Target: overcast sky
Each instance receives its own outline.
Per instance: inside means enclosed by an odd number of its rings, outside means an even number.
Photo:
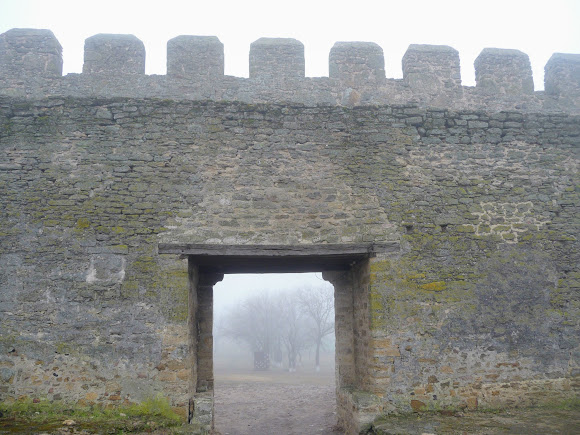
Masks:
[[[43,28],[52,30],[63,47],[65,73],[82,71],[84,39],[98,33],[134,34],[144,42],[146,49],[146,73],[151,74],[166,74],[166,42],[177,35],[216,35],[225,46],[225,74],[243,77],[248,77],[248,56],[250,44],[261,37],[289,37],[299,39],[305,46],[306,76],[328,76],[328,53],[335,41],[369,41],[378,43],[384,50],[387,77],[402,78],[401,60],[409,44],[441,44],[453,46],[460,53],[463,85],[475,85],[473,62],[484,47],[517,48],[530,56],[536,90],[543,89],[543,68],[553,52],[580,53],[580,0],[522,1],[518,0],[392,1],[342,0],[286,0],[189,1],[103,0],[93,1],[71,0],[0,0],[0,34],[12,28]],[[279,288],[325,285],[319,274],[304,274],[297,276],[263,275],[256,277],[229,276],[216,287],[216,305],[247,295],[248,289]]]
[[[177,35],[216,35],[225,44],[225,74],[248,77],[248,54],[250,43],[261,37],[293,37],[305,44],[306,76],[328,76],[328,53],[335,41],[372,41],[380,45],[385,53],[387,77],[398,78],[402,76],[401,59],[409,44],[415,43],[451,45],[460,52],[464,85],[474,85],[473,61],[484,47],[515,48],[527,53],[532,63],[536,90],[543,89],[543,67],[553,52],[580,53],[580,0],[521,1],[517,0],[398,1],[338,0],[290,0],[282,2],[274,0],[139,1],[121,0],[82,1],[78,0],[0,0],[0,33],[15,27],[48,28],[54,32],[64,48],[64,73],[81,72],[84,40],[97,33],[118,33],[133,34],[144,42],[147,53],[146,73],[151,74],[164,74],[166,70],[166,42]]]

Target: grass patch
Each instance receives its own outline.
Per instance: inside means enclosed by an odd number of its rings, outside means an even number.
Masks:
[[[580,410],[580,397],[576,397],[574,398],[570,398],[559,401],[547,402],[540,406],[547,409],[560,410],[569,411],[576,410]]]
[[[11,433],[26,433],[38,431],[51,431],[63,426],[67,420],[72,420],[75,429],[82,429],[96,433],[125,433],[149,431],[153,429],[179,429],[184,423],[183,419],[171,409],[170,402],[160,394],[140,403],[108,409],[100,405],[88,406],[82,406],[50,401],[45,399],[34,402],[30,399],[0,403],[0,432],[6,428],[10,428]]]
[[[139,417],[155,417],[171,423],[177,424],[182,422],[181,417],[172,411],[169,401],[159,393],[155,398],[151,398],[140,403],[127,407],[124,413],[128,416]]]

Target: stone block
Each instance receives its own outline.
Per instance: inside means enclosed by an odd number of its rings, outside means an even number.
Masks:
[[[478,401],[477,397],[470,397],[466,399],[468,409],[472,411],[476,410],[478,406]]]
[[[283,79],[297,79],[304,78],[305,72],[304,47],[302,43],[294,39],[288,38],[261,38],[251,44],[249,58],[249,74],[251,78],[270,80]]]
[[[27,77],[32,78],[43,77],[50,78],[62,76],[62,47],[54,35],[50,30],[32,29],[12,29],[0,35],[0,77],[21,78]]]
[[[99,254],[91,256],[89,268],[86,273],[86,282],[90,284],[96,283],[108,285],[122,282],[125,276],[125,259],[123,256],[111,254]]]
[[[480,54],[474,62],[476,78],[476,86],[490,93],[503,94],[531,94],[534,90],[532,71],[528,55],[518,50],[491,48],[485,48]]]
[[[159,373],[158,378],[159,381],[164,382],[173,382],[177,380],[177,376],[176,373],[172,372],[161,372],[163,373]]]
[[[193,416],[195,420],[206,428],[210,430],[213,426],[213,412],[214,408],[213,397],[213,392],[209,393],[198,393],[193,399],[194,404],[193,407]]]
[[[145,50],[143,42],[132,35],[98,34],[85,39],[83,73],[87,74],[126,75],[145,74]]]
[[[98,399],[99,395],[98,393],[94,392],[90,392],[86,394],[85,399],[88,401],[94,401]]]
[[[167,72],[168,76],[179,77],[194,80],[208,80],[223,77],[224,73],[224,47],[217,37],[213,36],[189,36],[183,35],[172,39],[167,44]]]

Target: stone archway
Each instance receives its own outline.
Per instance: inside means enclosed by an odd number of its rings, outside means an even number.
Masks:
[[[194,419],[209,429],[213,427],[213,390],[214,386],[213,369],[213,287],[227,273],[266,273],[323,272],[323,278],[334,285],[336,350],[336,390],[338,423],[347,429],[358,419],[349,400],[350,395],[344,392],[364,389],[368,382],[369,334],[369,257],[398,250],[398,243],[383,243],[381,244],[317,245],[306,246],[258,245],[229,246],[223,245],[179,245],[163,244],[159,246],[159,253],[179,254],[188,257],[190,290],[189,297],[189,353],[191,372],[189,388],[190,393],[189,420]]]

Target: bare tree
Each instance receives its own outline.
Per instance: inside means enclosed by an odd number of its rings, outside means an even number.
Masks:
[[[224,331],[224,335],[245,343],[254,352],[262,352],[269,356],[278,347],[280,315],[279,310],[279,304],[266,293],[262,293],[251,297],[245,300],[229,313]]]
[[[312,323],[310,330],[312,335],[312,340],[315,344],[316,348],[315,359],[316,367],[316,371],[320,371],[320,350],[322,346],[324,337],[325,337],[334,331],[334,303],[333,288],[317,287],[315,288],[308,288],[302,289],[299,293],[300,306],[304,313]]]
[[[316,370],[320,371],[320,353],[325,337],[334,331],[334,301],[332,289],[318,287],[295,291],[273,294],[263,293],[250,297],[231,310],[226,319],[222,334],[244,343],[253,351],[256,359],[256,352],[261,352],[269,356],[270,360],[281,361],[283,347],[287,356],[289,371],[295,371],[298,359],[303,351],[311,346],[315,346],[315,356]]]
[[[281,315],[280,332],[281,339],[284,344],[287,353],[289,368],[290,372],[296,371],[296,360],[301,351],[310,345],[308,329],[304,315],[301,311],[299,300],[296,294],[284,294],[279,299],[279,311]]]

